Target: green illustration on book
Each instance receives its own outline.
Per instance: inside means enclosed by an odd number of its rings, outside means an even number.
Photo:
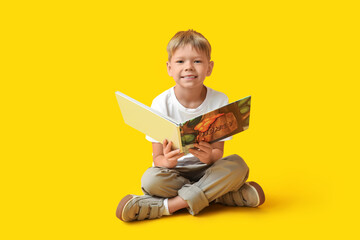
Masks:
[[[122,114],[124,119],[125,123],[149,136],[157,141],[161,142],[165,139],[173,142],[173,149],[179,149],[183,152],[188,153],[188,149],[194,147],[194,144],[203,141],[212,143],[231,136],[248,129],[249,125],[251,96],[236,101],[187,121],[183,123],[179,123],[173,119],[135,100],[120,92],[116,92],[116,97]]]

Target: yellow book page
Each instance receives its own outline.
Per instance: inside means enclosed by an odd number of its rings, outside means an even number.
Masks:
[[[173,142],[173,148],[176,149],[180,148],[181,146],[180,130],[175,121],[165,116],[153,109],[135,100],[120,92],[116,92],[116,97],[125,123],[143,133],[160,142],[166,139]]]

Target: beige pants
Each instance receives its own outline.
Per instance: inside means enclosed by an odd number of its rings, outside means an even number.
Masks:
[[[146,170],[142,178],[142,191],[146,194],[158,197],[167,198],[178,196],[187,201],[189,206],[188,210],[192,215],[196,215],[203,209],[209,205],[209,203],[229,192],[237,190],[244,184],[248,177],[249,169],[243,159],[237,155],[232,155],[218,160],[213,165],[200,164],[178,167],[171,169],[160,167],[152,167]]]

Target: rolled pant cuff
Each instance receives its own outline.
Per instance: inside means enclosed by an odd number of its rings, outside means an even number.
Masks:
[[[201,210],[208,206],[209,206],[209,202],[203,191],[198,187],[194,185],[186,184],[178,191],[179,198],[180,197],[187,202],[189,206],[188,210],[190,214],[194,215],[198,214]]]

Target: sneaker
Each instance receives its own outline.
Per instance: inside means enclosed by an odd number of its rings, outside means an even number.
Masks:
[[[263,191],[259,184],[255,182],[246,182],[240,189],[236,191],[230,192],[215,200],[216,203],[219,203],[230,206],[236,206],[255,207],[259,206],[263,204],[265,200],[265,196]]]
[[[164,199],[152,197],[148,195],[139,196],[135,195],[127,195],[122,199],[118,205],[116,212],[116,216],[121,220],[127,222],[138,220],[150,219],[159,218],[163,215],[164,208],[165,208],[163,203]]]

